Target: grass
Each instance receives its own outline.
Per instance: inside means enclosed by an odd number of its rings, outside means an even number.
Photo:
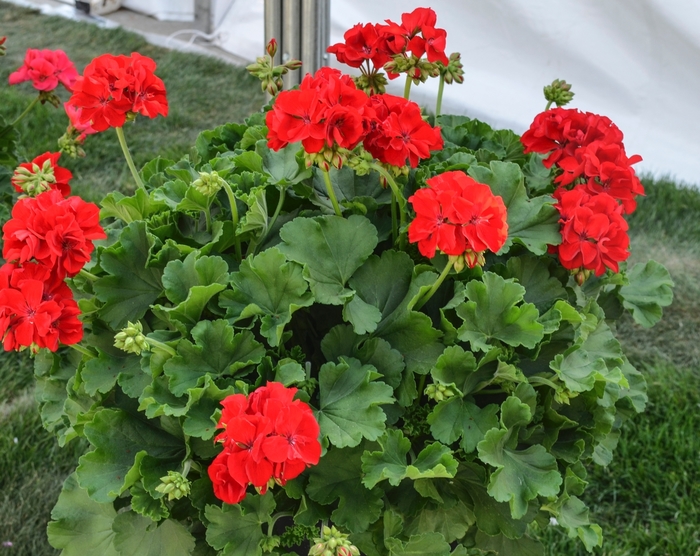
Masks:
[[[663,321],[648,331],[623,318],[617,329],[626,353],[648,378],[650,402],[647,411],[625,425],[613,462],[606,468],[591,468],[585,500],[593,511],[592,518],[602,526],[607,540],[597,556],[700,556],[700,386],[700,224],[700,191],[663,180],[646,180],[647,193],[630,219],[634,260],[656,259],[668,267],[676,284],[674,303],[664,311]],[[63,48],[81,69],[94,56],[103,52],[126,53],[137,50],[156,59],[169,92],[170,116],[153,120],[141,118],[125,131],[138,166],[156,155],[178,158],[188,151],[199,131],[230,121],[238,121],[261,106],[263,99],[256,82],[241,70],[201,56],[167,51],[147,44],[139,36],[120,30],[107,30],[41,15],[0,2],[0,32],[8,35],[8,56],[0,61],[0,82],[5,82],[8,73],[21,64],[24,48]],[[46,556],[58,554],[46,543],[45,527],[65,476],[72,470],[83,446],[75,443],[62,450],[50,434],[42,429],[33,399],[31,362],[24,354],[0,354],[0,542],[12,541],[14,546],[6,552],[18,556]],[[88,138],[86,145],[87,158],[66,161],[74,173],[74,192],[94,202],[115,188],[127,192],[134,187],[113,133],[109,132]],[[28,158],[55,148],[55,140],[64,130],[68,120],[61,111],[43,105],[23,123],[23,157]],[[0,86],[0,113],[14,118],[34,96],[30,84],[12,88]],[[568,539],[560,528],[552,527],[543,533],[548,556],[577,556],[585,554],[579,542]]]

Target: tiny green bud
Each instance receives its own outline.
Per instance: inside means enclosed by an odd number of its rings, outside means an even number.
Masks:
[[[317,543],[313,545],[309,551],[308,556],[321,556],[326,549],[326,547],[325,543],[321,542],[317,542]]]
[[[215,170],[211,172],[199,172],[199,178],[195,180],[192,184],[195,189],[204,196],[209,197],[214,196],[223,186],[225,182]]]
[[[571,90],[571,84],[569,84],[564,80],[555,79],[551,84],[544,87],[544,94],[545,98],[548,102],[548,106],[554,103],[559,107],[564,106],[570,102],[573,98],[574,94]]]
[[[128,322],[127,326],[115,335],[114,340],[114,346],[124,351],[138,355],[140,355],[142,351],[150,349],[150,347],[143,333],[143,328],[141,323],[138,321],[135,323]]]
[[[173,471],[168,471],[168,475],[160,478],[161,482],[155,489],[156,491],[168,496],[168,500],[176,500],[188,496],[190,492],[190,481],[180,473]]]

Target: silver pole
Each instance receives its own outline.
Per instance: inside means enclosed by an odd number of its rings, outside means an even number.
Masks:
[[[291,59],[299,59],[301,55],[301,0],[284,0],[282,14],[282,61],[285,62]],[[284,77],[284,83],[285,89],[289,89],[300,83],[300,71],[288,72]]]
[[[316,0],[301,0],[301,55],[302,67],[301,69],[302,77],[307,73],[314,73],[320,66],[320,38],[319,33],[320,29],[319,12],[320,1]]]
[[[276,39],[278,46],[278,51],[273,60],[275,65],[280,65],[282,58],[282,51],[283,47],[282,42],[282,0],[264,0],[265,36],[265,45],[267,45],[272,38]],[[259,56],[265,53],[260,51]]]

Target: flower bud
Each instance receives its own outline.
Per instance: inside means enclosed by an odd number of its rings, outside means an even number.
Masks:
[[[579,286],[583,286],[585,282],[592,274],[591,270],[581,268],[576,272],[574,274],[574,278],[576,282]]]
[[[459,84],[463,83],[464,79],[463,74],[464,76],[463,66],[461,62],[461,54],[457,52],[450,55],[448,65],[441,69],[445,82],[449,84],[455,82]]]
[[[180,473],[173,471],[168,471],[168,475],[160,478],[161,482],[155,489],[156,491],[168,496],[168,500],[176,500],[188,496],[190,492],[190,481]]]
[[[302,61],[297,59],[292,59],[287,62],[283,65],[286,69],[291,71],[299,69],[302,67]]]
[[[204,196],[209,197],[214,196],[224,185],[224,181],[215,170],[209,173],[205,172],[199,172],[199,178],[195,180],[192,184],[195,189]]]
[[[54,169],[52,165],[51,160],[47,159],[43,163],[41,167],[37,163],[32,163],[32,169],[22,167],[18,167],[15,171],[12,178],[12,183],[21,189],[27,196],[34,197],[42,193],[51,189],[51,184],[57,183],[54,173]]]
[[[266,51],[268,55],[273,59],[277,52],[277,43],[276,39],[272,38],[266,46]]]
[[[484,251],[476,252],[469,249],[464,253],[464,259],[466,264],[469,268],[473,268],[476,266],[483,266],[485,263]]]
[[[549,104],[554,103],[559,107],[564,106],[570,102],[573,98],[574,94],[571,90],[571,84],[569,84],[564,80],[555,79],[552,84],[544,87],[544,95]]]
[[[143,334],[143,328],[141,323],[138,320],[135,324],[128,322],[127,326],[115,335],[114,346],[124,351],[138,355],[140,355],[142,351],[150,349],[150,347],[146,338]]]
[[[321,542],[317,542],[319,543],[314,544],[309,551],[308,556],[321,556],[326,549],[326,544]]]

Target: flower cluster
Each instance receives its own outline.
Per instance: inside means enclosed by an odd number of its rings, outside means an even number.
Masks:
[[[120,128],[134,113],[154,118],[159,115],[167,116],[168,110],[165,87],[163,81],[154,74],[156,63],[150,58],[133,52],[131,56],[105,54],[92,60],[85,69],[83,76],[78,78],[73,88],[73,94],[67,104],[81,110],[76,116],[76,122],[80,125],[90,125],[96,131],[103,131],[111,127]]]
[[[36,157],[31,162],[21,163],[15,170],[10,182],[16,191],[27,196],[33,197],[50,190],[58,190],[63,197],[70,195],[70,187],[69,182],[73,177],[71,171],[57,164],[61,154],[48,152]]]
[[[64,198],[59,190],[53,189],[34,197],[26,197],[18,201],[12,209],[12,217],[3,227],[3,257],[8,261],[22,264],[33,260],[49,268],[61,279],[75,276],[90,259],[94,247],[93,240],[107,238],[99,222],[99,208],[95,205],[84,201],[76,196]]]
[[[351,77],[331,68],[322,68],[313,76],[309,74],[304,78],[299,89],[280,93],[272,109],[266,116],[266,123],[269,129],[268,145],[276,151],[291,143],[301,141],[306,153],[321,155],[308,160],[318,161],[327,169],[331,164],[339,168],[344,162],[339,150],[352,150],[363,141],[365,148],[382,163],[397,167],[408,165],[416,167],[420,158],[429,158],[431,150],[442,149],[443,143],[439,128],[433,128],[423,120],[420,109],[416,104],[403,98],[385,94],[368,97],[364,92],[357,89]]]
[[[385,81],[378,70],[384,67],[390,79],[395,79],[401,73],[405,73],[416,82],[424,81],[429,77],[438,75],[450,62],[445,52],[447,31],[436,27],[437,17],[433,9],[420,7],[409,13],[402,14],[400,24],[387,19],[386,24],[358,23],[344,34],[345,42],[332,45],[326,51],[336,56],[339,62],[361,69],[363,76],[357,80],[361,88],[372,93],[383,92]]]
[[[242,394],[231,395],[221,402],[224,408],[217,427],[225,430],[215,438],[223,444],[223,450],[209,466],[208,473],[213,485],[215,495],[225,503],[236,504],[245,497],[247,487],[250,483],[261,493],[266,492],[269,485],[274,482],[283,485],[300,474],[307,466],[317,464],[321,454],[321,446],[318,440],[320,429],[310,407],[300,400],[293,400],[298,389],[284,387],[281,383],[268,382],[266,386],[260,387],[247,397]]]
[[[431,259],[438,250],[450,256],[464,256],[465,263],[471,268],[484,263],[483,254],[486,250],[497,252],[505,243],[508,233],[506,208],[502,198],[493,194],[489,186],[477,182],[461,171],[449,171],[426,180],[428,187],[420,189],[408,199],[416,213],[416,217],[408,227],[409,242],[418,243],[419,253]]]
[[[63,50],[48,50],[28,49],[25,56],[24,64],[9,76],[9,84],[13,85],[27,81],[31,81],[34,88],[41,92],[49,92],[57,88],[60,82],[67,90],[71,91],[79,75],[74,65]]]
[[[593,271],[599,276],[608,268],[617,272],[620,262],[629,258],[627,231],[628,227],[621,214],[634,212],[636,205],[635,196],[644,194],[644,189],[632,166],[642,159],[637,155],[628,157],[625,151],[622,132],[609,118],[591,113],[583,113],[573,109],[556,108],[539,114],[521,139],[526,152],[550,153],[544,161],[546,167],[556,166],[562,171],[554,180],[557,186],[554,194],[561,217],[562,244],[550,250],[557,253],[563,266],[575,272],[578,281],[585,279],[583,271]]]
[[[0,267],[0,333],[5,351],[18,350],[28,347],[35,351],[43,347],[55,352],[61,342],[66,345],[78,343],[83,337],[82,323],[77,318],[80,312],[70,289],[59,275],[43,264],[30,262],[22,265],[7,263]]]

